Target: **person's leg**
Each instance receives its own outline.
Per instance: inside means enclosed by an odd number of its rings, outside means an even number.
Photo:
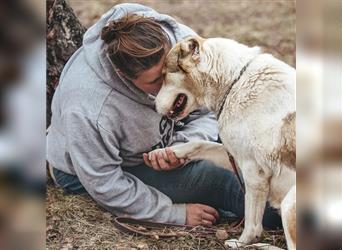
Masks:
[[[68,174],[55,168],[52,169],[56,184],[64,189],[65,192],[71,194],[83,194],[87,193],[85,189],[80,182],[77,176]]]
[[[233,172],[218,167],[207,161],[191,162],[183,168],[179,168],[171,171],[156,171],[146,166],[130,167],[125,168],[124,170],[134,175],[146,184],[154,187],[168,196],[176,203],[199,203],[208,205],[218,209],[229,211],[242,218],[244,215],[244,196],[241,190],[238,182]],[[278,213],[267,205],[263,221],[264,226],[272,229],[281,227],[281,219]]]

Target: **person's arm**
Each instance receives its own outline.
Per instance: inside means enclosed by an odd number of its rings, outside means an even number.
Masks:
[[[173,141],[170,146],[176,145],[178,144],[196,140],[217,141],[218,139],[218,125],[215,114],[211,112],[204,108],[192,112],[188,117],[187,117],[180,121],[181,125],[176,128],[176,131],[173,136]]]
[[[152,187],[146,185],[134,176],[123,171],[120,166],[122,162],[119,152],[119,143],[117,137],[112,133],[102,128],[100,124],[94,124],[80,113],[74,112],[69,112],[64,115],[64,123],[68,140],[67,145],[70,153],[70,157],[80,181],[90,195],[101,205],[111,212],[119,216],[127,216],[142,219],[181,224],[186,224],[186,208],[185,204],[172,204],[170,198]]]

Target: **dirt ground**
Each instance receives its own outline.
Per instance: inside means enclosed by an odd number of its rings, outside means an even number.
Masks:
[[[54,187],[50,184],[47,191],[47,205],[46,209],[47,231],[46,248],[51,250],[88,249],[101,250],[105,249],[126,250],[144,250],[179,249],[177,250],[194,249],[225,249],[223,239],[221,240],[216,237],[217,230],[225,230],[228,234],[229,239],[238,237],[244,228],[240,227],[232,231],[229,224],[223,222],[208,229],[204,229],[208,234],[204,237],[200,237],[195,234],[180,234],[180,236],[167,238],[136,236],[123,233],[117,230],[113,223],[114,217],[100,207],[87,195],[65,195],[62,190]],[[281,248],[286,248],[286,245],[282,230],[276,231],[265,231],[261,239],[261,242],[277,246]],[[256,249],[251,246],[246,249]],[[264,250],[269,249],[265,246]]]
[[[293,66],[295,66],[296,39],[295,34],[295,1],[263,1],[255,0],[235,1],[209,0],[205,1],[157,0],[150,1],[146,0],[137,0],[133,2],[147,5],[162,13],[171,15],[177,20],[191,27],[200,35],[204,37],[215,37],[220,36],[234,39],[252,46],[261,46],[265,51],[269,52]],[[46,249],[52,249],[167,249],[224,249],[223,240],[219,240],[213,235],[203,238],[192,235],[162,239],[133,236],[121,233],[114,227],[112,215],[102,209],[88,195],[66,195],[59,189],[48,183],[46,210],[47,230]],[[134,1],[84,0],[68,0],[83,24],[87,27],[91,26],[98,18],[115,4]],[[264,232],[262,241],[283,248],[287,248],[281,231]],[[241,227],[237,231],[229,232],[229,238],[237,238],[241,231]],[[228,229],[228,224],[221,224],[214,227],[215,230],[219,228]]]

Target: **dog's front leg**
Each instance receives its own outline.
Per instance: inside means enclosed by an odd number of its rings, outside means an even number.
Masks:
[[[207,160],[212,162],[216,165],[232,171],[233,169],[230,163],[229,157],[228,156],[227,151],[223,144],[213,142],[205,141],[194,141],[185,143],[170,147],[178,158],[185,158],[189,160]]]
[[[263,230],[262,225],[262,220],[267,200],[268,193],[268,189],[261,188],[255,185],[246,185],[245,206],[245,227],[243,232],[240,238],[239,237],[239,242],[248,243],[256,242],[261,235]]]
[[[261,235],[263,230],[262,225],[262,220],[266,204],[269,191],[269,185],[267,179],[264,175],[255,164],[251,163],[250,162],[249,166],[244,165],[242,169],[244,179],[245,183],[246,192],[245,197],[245,226],[242,234],[238,240],[229,240],[225,243],[229,246],[235,248],[248,244],[256,242]]]

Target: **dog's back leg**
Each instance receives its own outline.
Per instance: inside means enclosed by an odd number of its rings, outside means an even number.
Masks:
[[[175,154],[179,158],[186,158],[190,160],[207,160],[212,162],[216,165],[224,168],[233,171],[227,152],[223,144],[213,142],[203,141],[195,141],[173,146],[171,147]]]
[[[284,199],[281,204],[281,213],[282,221],[286,239],[287,245],[289,250],[295,250],[296,248],[296,186],[294,185],[286,195]]]

